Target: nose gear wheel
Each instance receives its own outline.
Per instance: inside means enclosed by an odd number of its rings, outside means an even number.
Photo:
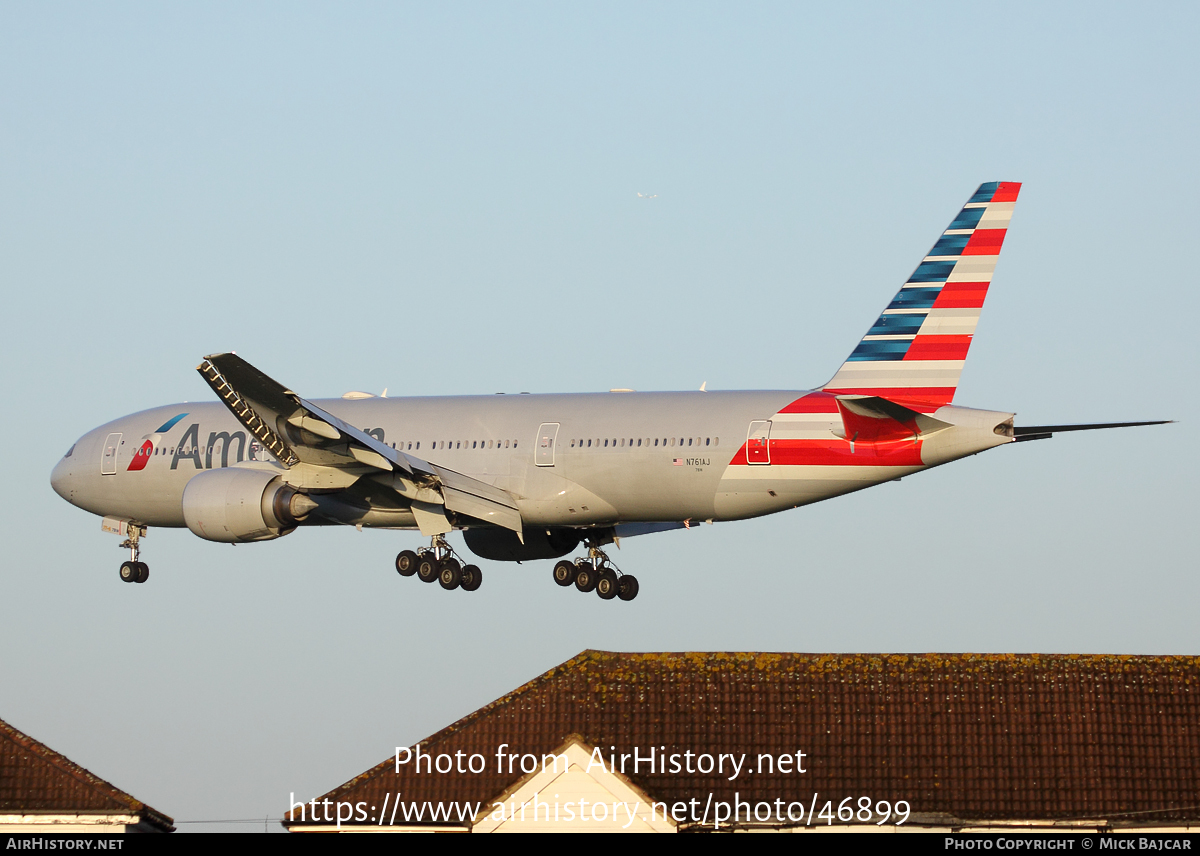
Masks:
[[[128,538],[119,546],[130,550],[130,560],[122,563],[119,570],[121,580],[128,583],[143,583],[147,581],[149,574],[148,565],[140,561],[140,540],[146,533],[146,527],[130,522],[127,526]]]

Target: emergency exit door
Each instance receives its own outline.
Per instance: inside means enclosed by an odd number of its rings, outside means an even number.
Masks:
[[[117,454],[121,441],[122,433],[114,433],[107,436],[102,454],[101,469],[101,474],[116,474],[116,467]]]
[[[545,423],[540,426],[535,445],[535,465],[543,467],[552,467],[555,463],[555,445],[560,423]]]
[[[770,465],[770,457],[769,438],[772,421],[756,421],[749,424],[747,442],[747,459],[749,464]]]

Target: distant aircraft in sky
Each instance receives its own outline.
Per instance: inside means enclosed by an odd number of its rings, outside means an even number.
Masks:
[[[1156,424],[1160,422],[1016,427],[1013,413],[964,408],[952,403],[1021,184],[991,181],[977,189],[829,382],[813,390],[668,392],[385,398],[359,392],[319,402],[308,401],[232,353],[210,355],[197,367],[220,403],[166,405],[119,419],[84,434],[53,469],[52,488],[72,504],[103,517],[102,528],[124,535],[131,556],[119,569],[126,582],[145,582],[149,571],[138,555],[147,526],[182,527],[209,541],[235,543],[271,540],[306,526],[331,525],[420,530],[431,546],[397,554],[396,572],[453,589],[476,590],[483,580],[479,567],[459,560],[444,536],[458,528],[473,554],[499,562],[563,558],[583,545],[583,555],[553,565],[555,583],[630,601],[638,594],[638,579],[619,570],[602,548],[623,537],[771,514],[870,487],[998,446],[1068,431]]]
[[[658,194],[642,194],[641,192],[637,192],[638,198],[645,199],[650,199],[657,198]]]

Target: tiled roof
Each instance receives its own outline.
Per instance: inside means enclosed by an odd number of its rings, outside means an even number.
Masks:
[[[712,793],[717,800],[803,799],[815,792],[836,804],[845,797],[908,802],[914,813],[980,820],[1107,818],[1135,822],[1200,819],[1200,658],[1084,655],[631,653],[585,652],[421,742],[423,753],[479,753],[487,759],[486,773],[417,774],[410,763],[396,772],[392,757],[321,798],[379,806],[400,792],[404,802],[490,801],[522,777],[496,771],[497,746],[507,743],[512,753],[548,754],[574,732],[607,754],[666,747],[666,752],[773,754],[805,752],[805,775],[760,772],[730,781],[724,776],[625,771],[629,779],[656,800],[685,800]]]
[[[0,719],[0,813],[27,814],[121,814],[140,815],[148,825],[167,831],[173,831],[173,820],[119,789]]]

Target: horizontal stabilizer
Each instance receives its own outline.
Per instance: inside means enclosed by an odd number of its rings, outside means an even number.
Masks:
[[[846,438],[852,442],[882,442],[918,439],[953,426],[948,423],[877,396],[858,396],[848,395],[835,398],[841,414]]]
[[[1054,433],[1063,432],[1093,430],[1128,427],[1135,427],[1165,424],[1172,424],[1174,420],[1113,423],[1101,423],[1047,426],[1020,426],[1013,429],[1014,442],[1051,438]]]

